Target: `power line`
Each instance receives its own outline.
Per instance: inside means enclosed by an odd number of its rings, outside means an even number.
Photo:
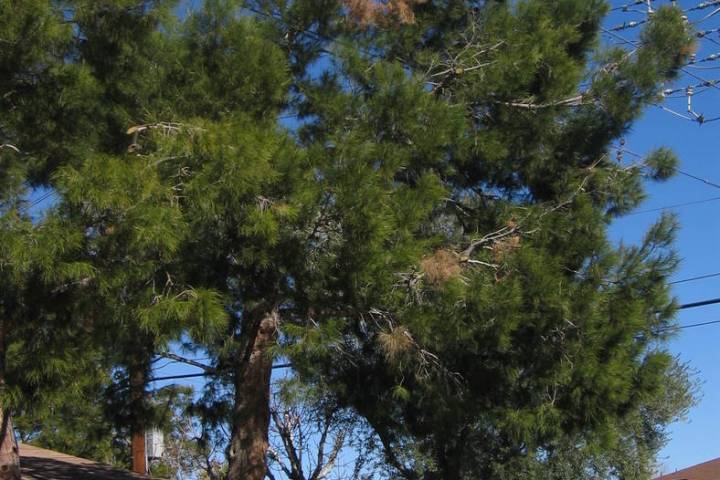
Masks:
[[[638,27],[649,22],[649,20],[642,20],[638,21],[633,21],[625,22],[619,25],[613,27],[608,30],[612,31],[617,31],[634,28]]]
[[[669,285],[674,285],[684,283],[701,280],[718,277],[720,277],[720,272],[715,273],[703,275],[702,275],[669,282]]]
[[[705,179],[676,168],[675,170],[680,174],[689,178],[699,181],[715,188],[716,188],[720,189],[720,184],[714,182],[707,179]]]
[[[647,5],[647,1],[645,0],[635,0],[635,1],[619,6],[610,9],[610,11],[631,11],[630,9],[633,7],[640,5]]]
[[[693,328],[712,325],[720,324],[720,320],[709,321],[696,323],[692,324],[676,325],[672,325],[664,327],[658,329],[653,333],[657,334]]]
[[[693,59],[685,66],[680,68],[682,72],[691,77],[703,82],[702,86],[720,90],[720,88],[715,81],[709,81],[688,70],[688,68],[704,68],[696,65],[697,63],[714,61],[720,59],[720,52],[698,60]],[[626,38],[612,30],[619,30],[635,26],[639,26],[641,22],[627,22],[624,24],[610,29],[601,27],[601,31],[611,36],[625,44],[638,48],[639,42]],[[659,106],[664,110],[686,120],[696,122],[700,124],[708,123],[713,121],[720,120],[720,117],[707,119],[704,115],[690,112],[692,116],[682,114],[663,106]],[[712,1],[703,2],[684,11],[691,12],[706,9],[720,4],[720,0],[710,0]],[[715,43],[713,40],[707,37],[708,34],[720,31],[720,29],[711,28],[699,32],[695,35],[699,38],[707,38]],[[708,15],[699,21],[703,21],[720,12],[720,7]],[[689,94],[687,99],[691,99],[691,94]],[[624,6],[618,9],[623,9]]]
[[[44,194],[30,203],[22,206],[18,210],[23,213],[27,213],[33,208],[44,202],[46,200],[57,195],[57,191],[51,190]]]
[[[692,174],[677,167],[672,168],[679,174],[703,183],[712,187],[720,189],[720,184],[705,178],[700,177],[696,175]],[[637,158],[642,159],[646,157],[633,151],[627,149],[622,146],[620,147],[613,147],[620,153],[626,153]]]
[[[699,88],[707,87],[711,87],[719,83],[720,79],[711,80],[681,87],[670,89],[666,89],[661,92],[664,96],[666,96],[681,92],[686,92],[689,90],[693,90]]]
[[[720,13],[720,8],[717,8],[712,12],[700,19],[692,22],[695,26],[696,25],[705,21],[719,13]]]
[[[692,324],[681,325],[674,327],[677,329],[685,329],[716,324],[720,324],[720,320],[713,320],[715,321],[710,321]]]
[[[710,8],[716,5],[720,5],[720,0],[711,0],[703,2],[702,2],[692,7],[686,9],[683,11],[687,12],[703,10],[709,8]]]
[[[632,216],[651,213],[654,213],[683,207],[708,203],[718,201],[720,201],[720,197],[712,197],[706,199],[675,204],[666,206],[643,210],[628,213],[623,216]]]
[[[695,302],[689,303],[681,305],[677,308],[680,310],[689,309],[707,306],[711,305],[720,304],[720,298],[711,299]]]
[[[687,65],[691,65],[713,61],[720,59],[720,53],[714,53],[700,59],[692,58],[691,58]]]
[[[699,38],[703,38],[710,34],[715,33],[719,33],[720,31],[720,27],[709,29],[698,31],[694,34]]]

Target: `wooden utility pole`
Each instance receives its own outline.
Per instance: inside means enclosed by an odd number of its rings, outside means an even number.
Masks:
[[[131,444],[132,454],[132,469],[134,473],[145,475],[147,472],[147,467],[146,444],[144,431],[134,431],[132,434]]]
[[[147,462],[145,432],[144,423],[143,408],[145,392],[145,369],[140,366],[136,366],[130,369],[131,407],[133,414],[131,429],[132,472],[143,475],[147,474]]]

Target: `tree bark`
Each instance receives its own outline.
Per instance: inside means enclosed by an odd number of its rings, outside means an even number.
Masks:
[[[20,480],[20,463],[18,446],[13,427],[11,413],[9,410],[0,408],[0,415],[2,418],[2,424],[0,427],[0,480]]]
[[[266,474],[266,455],[268,448],[268,436],[270,417],[270,383],[273,359],[268,350],[276,341],[279,314],[276,308],[253,321],[242,337],[244,348],[238,361],[235,366],[235,400],[233,411],[232,433],[229,448],[229,463],[228,480],[263,480]]]
[[[11,411],[0,403],[0,480],[21,480],[19,450],[13,426]],[[0,393],[4,393],[5,389],[5,362],[6,338],[5,325],[0,322]]]

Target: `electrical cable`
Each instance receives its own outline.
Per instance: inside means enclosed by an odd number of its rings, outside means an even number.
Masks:
[[[684,12],[698,11],[713,7],[713,6],[720,5],[720,0],[709,0],[701,3],[689,8],[685,9]]]
[[[40,197],[29,203],[21,206],[18,210],[23,213],[27,213],[33,208],[37,206],[42,203],[48,199],[57,195],[57,193],[55,190],[51,190]]]
[[[715,182],[708,179],[703,178],[680,169],[681,168],[674,167],[674,170],[679,174],[695,180],[705,184],[712,187],[720,189],[720,184]],[[626,153],[640,159],[645,158],[645,156],[633,151],[627,149],[623,147],[613,147],[622,153]]]
[[[714,321],[699,322],[699,323],[679,325],[673,325],[665,327],[659,329],[654,332],[656,334],[660,334],[675,331],[693,328],[712,325],[720,324],[720,320],[712,320]]]
[[[680,310],[690,309],[695,308],[718,304],[720,304],[720,298],[711,299],[694,302],[681,305],[677,308]]]
[[[674,328],[678,329],[685,329],[698,327],[703,326],[718,324],[720,324],[720,320],[713,320],[715,321],[700,322],[700,323],[681,325],[680,325]]]
[[[669,285],[674,285],[684,283],[701,280],[718,277],[720,277],[720,272],[716,272],[718,273],[714,273],[687,278],[670,282],[669,281]]]
[[[720,189],[720,184],[714,182],[707,179],[704,179],[695,175],[689,173],[683,170],[678,169],[680,168],[675,168],[675,171],[682,175],[695,180],[703,183],[709,186]]]
[[[632,212],[626,214],[623,216],[632,216],[651,213],[654,213],[683,207],[708,203],[718,201],[720,201],[720,196],[716,197],[713,197],[701,200],[692,201],[671,205],[649,209]]]
[[[610,11],[629,11],[627,10],[638,5],[643,5],[647,3],[646,0],[635,0],[635,1],[619,6],[611,8]],[[647,12],[642,12],[645,13]]]

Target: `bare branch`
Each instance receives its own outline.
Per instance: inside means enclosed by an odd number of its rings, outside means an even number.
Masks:
[[[287,411],[283,416],[283,420],[280,417],[276,408],[271,408],[271,414],[273,421],[277,427],[278,433],[282,441],[290,463],[292,476],[291,474],[290,478],[300,478],[302,475],[302,465],[293,437],[293,428],[289,420]]]
[[[499,101],[494,103],[506,106],[530,110],[537,110],[561,106],[579,106],[586,103],[586,98],[585,94],[581,94],[557,101],[541,104],[537,104],[529,102],[503,102]]]
[[[0,146],[0,150],[3,149],[9,149],[14,151],[19,154],[21,153],[20,149],[15,146],[11,144],[6,144],[8,143],[4,144],[1,144]]]
[[[333,447],[324,466],[320,470],[317,475],[313,477],[313,480],[324,480],[330,472],[334,469],[339,454],[344,444],[346,436],[348,432],[346,428],[337,434],[333,443]]]

